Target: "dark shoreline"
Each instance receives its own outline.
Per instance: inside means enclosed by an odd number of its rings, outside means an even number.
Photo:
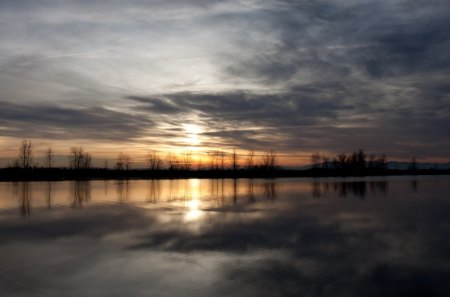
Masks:
[[[186,179],[193,178],[212,179],[235,178],[278,178],[301,177],[354,177],[377,176],[394,176],[417,175],[450,175],[450,170],[428,169],[409,170],[379,169],[367,169],[360,171],[341,170],[316,168],[305,170],[292,170],[286,169],[264,170],[168,170],[154,170],[156,171],[142,169],[124,170],[118,170],[97,168],[87,169],[51,168],[30,168],[26,169],[20,168],[4,168],[0,170],[0,181],[40,181],[85,180],[129,179]]]

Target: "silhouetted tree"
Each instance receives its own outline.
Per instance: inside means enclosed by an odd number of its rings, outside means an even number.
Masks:
[[[53,167],[54,159],[54,154],[52,148],[48,148],[45,153],[44,158],[44,166],[48,168],[52,168]]]
[[[223,170],[225,169],[225,161],[226,153],[221,151],[219,152],[220,162],[220,169]]]
[[[329,169],[330,158],[324,154],[320,155],[320,157],[322,168],[327,169]]]
[[[414,155],[411,160],[411,162],[409,168],[412,171],[416,171],[417,169],[417,163],[416,158]]]
[[[33,157],[33,146],[30,140],[23,140],[21,145],[20,145],[18,158],[16,163],[17,167],[28,168],[32,167]]]
[[[169,153],[167,156],[167,157],[166,161],[168,165],[168,169],[171,170],[179,170],[180,168],[180,161],[178,157],[174,154],[173,153]]]
[[[321,156],[320,153],[316,152],[311,154],[311,160],[313,168],[318,168],[320,164],[321,160]]]
[[[150,170],[160,170],[162,166],[162,159],[157,155],[155,151],[154,151],[147,153],[147,162]]]
[[[122,153],[119,153],[115,167],[118,170],[129,170],[131,167],[132,159],[130,155],[126,154]]]
[[[83,151],[85,150],[81,147],[72,147],[70,150],[69,163],[70,167],[74,169],[86,169],[91,167],[92,157],[90,153]]]
[[[262,158],[262,165],[265,169],[270,170],[276,169],[278,160],[276,153],[272,150],[270,150],[270,151],[263,155]]]
[[[383,153],[376,159],[375,163],[375,167],[378,169],[383,169],[383,170],[387,169],[387,158],[385,154]]]
[[[376,168],[376,154],[373,153],[368,156],[369,159],[368,164],[368,168],[371,169]]]
[[[253,169],[255,165],[254,162],[254,154],[255,156],[254,150],[252,150],[248,153],[247,160],[247,169],[251,170],[252,169]]]
[[[233,149],[233,153],[231,155],[231,168],[234,172],[235,171],[239,168],[238,160],[238,156],[235,149]]]
[[[342,169],[346,168],[347,156],[346,154],[340,154],[337,156],[338,164],[340,165],[338,165],[340,169]]]
[[[187,171],[191,169],[192,163],[192,152],[189,150],[184,150],[182,154],[182,169]]]
[[[212,151],[210,151],[208,152],[209,160],[209,166],[210,170],[218,170],[219,168],[220,151],[216,150]]]

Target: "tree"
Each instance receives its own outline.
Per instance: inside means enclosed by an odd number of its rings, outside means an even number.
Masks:
[[[252,150],[248,153],[247,160],[247,169],[249,169],[250,170],[254,168],[254,154],[255,156],[254,150]]]
[[[209,158],[209,168],[212,170],[217,170],[219,169],[219,165],[220,151],[216,150],[212,151],[210,151],[208,152]]]
[[[387,169],[388,165],[387,164],[387,158],[385,154],[383,153],[376,159],[375,163],[375,167],[379,169],[383,169],[383,170]]]
[[[346,168],[346,163],[348,159],[347,155],[343,153],[337,156],[337,159],[340,169],[342,169]]]
[[[162,166],[162,159],[157,155],[155,151],[152,151],[147,154],[147,163],[149,167],[150,170],[160,170]]]
[[[262,164],[264,168],[268,170],[272,170],[276,168],[277,166],[278,158],[276,154],[273,150],[271,150],[262,156]]]
[[[231,155],[231,167],[233,171],[237,171],[239,167],[238,160],[238,156],[235,149],[233,149],[233,151]]]
[[[90,153],[83,151],[85,150],[81,147],[72,147],[70,150],[69,162],[70,168],[75,169],[86,169],[91,167],[92,157]]]
[[[314,153],[312,153],[311,157],[312,167],[314,168],[318,168],[320,164],[321,160],[321,156],[320,153],[316,152]]]
[[[122,152],[120,152],[117,158],[117,161],[115,167],[118,170],[129,170],[131,167],[132,160],[131,156]]]
[[[412,171],[416,171],[418,169],[417,165],[417,161],[415,156],[413,156],[411,160],[410,166],[409,167],[411,168],[408,168]]]
[[[179,168],[180,163],[179,159],[175,154],[169,153],[167,156],[167,161],[166,161],[168,165],[168,169],[171,170],[177,170],[181,169]]]
[[[54,153],[51,147],[45,151],[44,160],[44,166],[48,168],[52,168],[54,163]]]
[[[330,158],[324,154],[323,154],[320,156],[322,168],[327,169],[329,168],[330,162]]]
[[[184,150],[182,154],[181,166],[183,170],[185,170],[189,171],[192,165],[193,160],[192,157],[192,152],[189,150]]]
[[[23,140],[21,145],[19,149],[19,153],[18,157],[17,162],[18,167],[26,168],[30,168],[32,166],[33,156],[33,146],[30,140]]]
[[[376,168],[376,155],[372,153],[372,154],[369,155],[368,168],[371,169]]]

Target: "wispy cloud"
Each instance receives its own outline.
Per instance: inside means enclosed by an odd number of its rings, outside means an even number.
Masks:
[[[270,145],[283,150],[317,150],[321,149],[348,150],[361,146],[371,150],[384,150],[396,155],[448,156],[449,99],[450,40],[448,32],[450,4],[446,1],[304,1],[148,1],[132,0],[125,4],[121,1],[47,1],[38,4],[34,1],[0,1],[0,89],[0,100],[7,104],[28,106],[3,121],[2,134],[38,120],[33,117],[26,118],[28,108],[43,106],[61,107],[68,102],[77,102],[92,109],[79,112],[90,114],[97,108],[106,116],[112,106],[126,113],[131,122],[153,120],[152,135],[171,135],[161,140],[175,146],[184,131],[175,129],[191,121],[203,126],[205,145],[264,147]],[[59,129],[70,131],[87,127],[75,122],[66,121]],[[126,131],[132,125],[125,125],[119,131]],[[122,134],[118,133],[114,140],[119,141]],[[41,136],[54,137],[54,133]]]

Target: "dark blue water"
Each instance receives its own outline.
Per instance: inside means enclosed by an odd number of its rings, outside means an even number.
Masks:
[[[450,177],[429,176],[353,179],[199,180],[159,181],[84,181],[0,183],[0,296],[324,296],[450,296]]]

